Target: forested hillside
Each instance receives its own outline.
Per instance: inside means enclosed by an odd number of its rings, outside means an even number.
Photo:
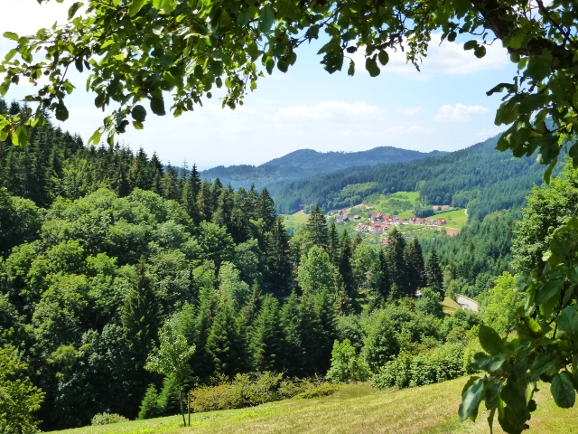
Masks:
[[[398,191],[418,191],[423,205],[435,205],[450,204],[461,207],[467,207],[470,217],[481,221],[486,214],[503,209],[519,208],[533,185],[542,183],[543,167],[536,163],[534,158],[514,158],[510,151],[500,152],[496,150],[498,137],[494,137],[471,147],[445,155],[408,163],[385,166],[381,165],[369,168],[352,168],[310,179],[294,181],[276,190],[275,199],[278,211],[282,213],[292,213],[298,211],[302,205],[309,207],[318,203],[325,210],[347,207],[355,205],[371,194],[380,193],[386,194]]]
[[[218,178],[225,184],[231,183],[235,188],[241,187],[248,188],[253,184],[258,188],[267,187],[272,194],[280,187],[289,181],[308,178],[318,175],[337,171],[352,167],[356,167],[394,164],[424,159],[445,154],[445,152],[435,151],[424,153],[410,150],[384,146],[365,151],[355,152],[331,152],[323,153],[308,149],[299,150],[268,162],[259,166],[242,165],[225,167],[220,166],[201,172],[201,178],[212,180]]]
[[[304,229],[291,240],[267,190],[237,188],[200,179],[198,172],[164,167],[157,157],[122,147],[85,147],[80,139],[49,125],[31,128],[29,147],[17,147],[0,142],[0,388],[18,379],[23,388],[10,411],[18,411],[19,419],[0,417],[0,426],[22,431],[35,429],[34,408],[44,430],[86,425],[96,416],[103,421],[103,413],[117,413],[130,418],[173,414],[182,409],[183,393],[193,387],[210,394],[242,383],[260,390],[265,381],[269,396],[292,396],[317,383],[316,374],[340,381],[371,378],[400,353],[431,359],[433,365],[454,359],[454,370],[441,376],[429,368],[421,374],[420,385],[464,375],[465,342],[455,337],[480,321],[473,315],[444,316],[440,303],[444,294],[442,269],[434,251],[424,258],[419,240],[407,240],[398,232],[392,232],[388,246],[369,245],[329,227],[323,213],[314,214]],[[357,366],[351,375],[341,369],[333,351],[345,351]],[[0,110],[27,116],[26,106],[1,104]],[[265,397],[254,394],[226,406],[252,405]],[[416,290],[422,289],[422,299],[415,301]]]

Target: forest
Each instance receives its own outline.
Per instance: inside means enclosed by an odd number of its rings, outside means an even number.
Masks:
[[[43,430],[88,425],[97,414],[114,413],[128,418],[157,416],[177,411],[184,388],[205,388],[240,374],[281,373],[288,378],[303,379],[327,375],[342,379],[343,373],[332,366],[334,341],[353,346],[355,354],[364,354],[359,378],[369,378],[402,350],[417,354],[458,343],[452,329],[468,330],[479,321],[473,316],[444,317],[440,303],[444,295],[442,267],[434,249],[425,257],[418,239],[407,240],[396,231],[387,247],[370,246],[328,224],[319,207],[310,215],[308,225],[290,239],[266,189],[238,189],[201,179],[195,166],[178,170],[141,151],[134,153],[125,147],[85,147],[80,139],[48,124],[31,129],[30,146],[18,148],[4,142],[0,146],[0,345],[3,357],[20,361],[14,369],[22,373]],[[181,341],[188,377],[177,379],[152,366],[152,360],[169,347],[178,348]],[[1,103],[0,110],[26,115],[26,106]],[[415,302],[414,293],[421,288],[425,296]],[[434,375],[427,382],[442,380]]]
[[[369,381],[378,388],[421,386],[473,373],[472,355],[478,348],[474,340],[481,323],[504,328],[515,305],[503,306],[516,281],[510,273],[527,269],[525,248],[537,254],[545,249],[535,222],[543,217],[526,220],[528,227],[517,234],[515,226],[522,213],[516,210],[489,212],[479,221],[473,218],[459,235],[407,239],[397,230],[390,231],[387,245],[372,245],[328,223],[321,206],[313,206],[306,225],[289,236],[266,188],[237,188],[201,179],[196,167],[163,165],[157,156],[119,146],[86,147],[80,139],[48,124],[32,128],[28,147],[15,147],[3,141],[0,146],[0,364],[15,363],[13,371],[0,373],[0,382],[20,378],[27,406],[36,410],[34,418],[23,418],[20,425],[0,425],[7,434],[83,426],[110,418],[147,418],[183,412],[185,395],[191,390],[197,410],[231,408],[287,397],[319,385],[319,377],[332,382]],[[479,299],[486,311],[482,315],[465,311],[445,312],[442,303],[460,293]],[[537,187],[529,204],[535,213],[553,194]],[[241,384],[267,395],[230,399],[231,390]],[[26,114],[26,105],[0,103],[0,111]],[[569,204],[574,200],[574,190],[567,191]]]
[[[276,190],[274,197],[278,212],[291,213],[298,211],[304,205],[308,208],[318,204],[326,211],[355,205],[368,196],[376,192],[384,194],[400,191],[418,191],[423,205],[436,205],[451,204],[455,206],[468,208],[468,214],[474,219],[480,221],[491,212],[519,208],[524,204],[526,196],[534,184],[541,185],[544,168],[531,157],[513,158],[511,151],[496,152],[498,137],[493,137],[483,142],[462,150],[443,155],[402,164],[347,169],[342,171],[301,180],[294,181]],[[359,189],[354,194],[349,192],[355,185],[364,186],[372,185],[372,189]],[[557,166],[554,170],[554,174],[559,173],[561,167]]]

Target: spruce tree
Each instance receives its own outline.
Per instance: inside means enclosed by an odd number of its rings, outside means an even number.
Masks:
[[[140,148],[137,153],[136,157],[133,159],[129,173],[129,178],[132,189],[137,188],[144,190],[150,190],[152,186],[152,181],[151,174],[149,170],[147,170],[148,162],[148,158],[143,148]]]
[[[328,241],[328,235],[326,218],[324,214],[323,214],[318,204],[311,213],[308,219],[306,227],[307,229],[309,241],[314,245],[327,247]]]
[[[269,371],[275,371],[280,372],[283,368],[282,362],[283,348],[283,332],[280,321],[280,317],[279,304],[278,300],[270,295],[266,295],[263,301],[262,308],[253,325],[250,340],[250,350],[253,360],[253,369],[258,372]]]
[[[134,355],[136,360],[137,366],[143,366],[152,344],[156,341],[158,329],[160,325],[161,306],[157,297],[152,287],[151,281],[146,272],[146,265],[142,257],[135,267],[136,274],[132,282],[132,287],[125,299],[121,317],[124,333],[127,340],[129,349]]]
[[[208,336],[207,343],[207,351],[212,357],[216,374],[223,374],[229,377],[233,377],[237,373],[241,371],[245,365],[244,344],[234,313],[232,306],[225,300],[220,303],[219,311],[215,317]]]
[[[275,208],[275,204],[268,191],[266,188],[263,188],[262,193],[258,196],[256,204],[256,217],[262,219],[264,224],[264,232],[270,232],[272,229],[275,222],[276,214]]]
[[[281,364],[283,369],[291,376],[298,376],[303,375],[305,360],[304,348],[302,344],[304,332],[303,329],[303,316],[301,300],[293,290],[292,293],[282,307],[280,315],[283,334],[284,345]]]
[[[408,277],[408,267],[405,258],[405,249],[406,243],[401,232],[394,228],[390,233],[388,239],[388,244],[386,247],[386,257],[389,268],[391,281],[397,290],[398,293],[394,294],[395,297],[413,296]]]
[[[371,286],[375,293],[375,300],[374,304],[377,306],[382,305],[389,299],[391,292],[391,281],[388,266],[386,255],[384,249],[380,249],[378,259],[375,263],[374,268],[371,273]]]
[[[202,180],[199,192],[197,199],[197,208],[199,215],[199,223],[203,221],[210,221],[212,217],[213,212],[211,204],[211,186],[207,180]]]
[[[443,274],[435,248],[433,248],[430,253],[427,264],[427,271],[426,271],[428,282],[428,286],[438,293],[443,297],[445,296],[443,285]]]
[[[291,255],[289,243],[289,237],[284,227],[282,217],[277,215],[271,232],[267,234],[267,245],[266,256],[268,273],[267,274],[267,290],[278,296],[286,296],[291,285],[292,277],[292,270]]]
[[[405,257],[408,268],[408,280],[411,292],[413,293],[424,286],[424,277],[425,271],[423,255],[421,246],[417,238],[414,238],[412,242],[405,247]]]
[[[355,280],[351,263],[352,251],[351,241],[346,231],[344,231],[341,242],[339,260],[338,268],[341,276],[348,296],[354,301],[357,297],[357,291],[355,285]]]
[[[192,361],[192,368],[196,375],[203,379],[208,379],[214,372],[214,361],[213,356],[208,349],[207,344],[213,320],[218,310],[219,302],[215,289],[209,286],[205,286],[200,290],[199,299],[199,305],[194,323],[194,328],[193,341],[196,347],[196,351],[195,356]]]
[[[337,266],[339,262],[340,255],[339,254],[339,236],[337,232],[335,221],[333,221],[330,228],[329,232],[328,243],[328,247],[327,251],[333,264]]]
[[[183,194],[179,191],[179,187],[177,171],[169,162],[166,169],[161,181],[162,189],[162,193],[163,197],[170,200],[174,200],[179,201]]]

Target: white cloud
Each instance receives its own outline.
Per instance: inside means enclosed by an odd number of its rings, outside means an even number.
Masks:
[[[397,109],[397,111],[407,116],[414,116],[419,113],[423,111],[422,107],[406,108],[401,107]]]
[[[298,106],[279,108],[275,117],[277,121],[296,120],[331,121],[344,121],[350,119],[361,119],[374,118],[384,114],[384,110],[378,107],[369,105],[363,102],[350,104],[350,103],[335,101],[326,101],[313,106]]]
[[[435,121],[444,121],[448,122],[459,121],[465,121],[470,120],[472,115],[479,115],[484,114],[489,111],[487,108],[479,105],[467,106],[459,103],[454,106],[448,105],[443,105],[438,111],[435,117]]]
[[[394,73],[420,80],[425,79],[434,74],[443,74],[456,75],[471,74],[486,70],[496,70],[506,67],[509,63],[509,58],[506,50],[498,44],[486,45],[487,54],[481,60],[474,56],[473,51],[465,51],[462,43],[445,41],[441,43],[441,34],[433,34],[428,49],[427,56],[420,65],[421,72],[417,71],[413,65],[407,63],[406,53],[399,50],[388,50],[389,60],[387,66],[381,67],[382,73]],[[352,55],[356,65],[356,72],[365,72],[365,50],[362,48]]]

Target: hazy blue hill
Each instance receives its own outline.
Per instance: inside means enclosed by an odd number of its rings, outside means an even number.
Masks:
[[[273,192],[286,182],[334,172],[353,167],[393,164],[413,161],[446,154],[445,152],[435,151],[427,153],[391,147],[379,147],[367,151],[353,152],[331,152],[323,153],[308,149],[299,150],[268,162],[259,166],[246,165],[224,166],[215,167],[201,172],[201,178],[206,179],[212,179],[219,178],[224,185],[230,183],[236,188],[241,186],[248,188],[253,182],[257,188],[267,187]]]
[[[451,204],[461,207],[468,206],[470,216],[480,220],[489,213],[497,210],[521,207],[532,185],[541,183],[545,167],[536,163],[535,157],[513,158],[511,152],[500,152],[495,149],[499,137],[494,137],[462,150],[431,158],[399,164],[349,168],[336,172],[290,182],[278,188],[274,197],[279,212],[290,213],[317,203],[326,210],[351,206],[359,203],[366,197],[374,193],[385,194],[397,191],[419,191],[423,205],[432,205]]]

